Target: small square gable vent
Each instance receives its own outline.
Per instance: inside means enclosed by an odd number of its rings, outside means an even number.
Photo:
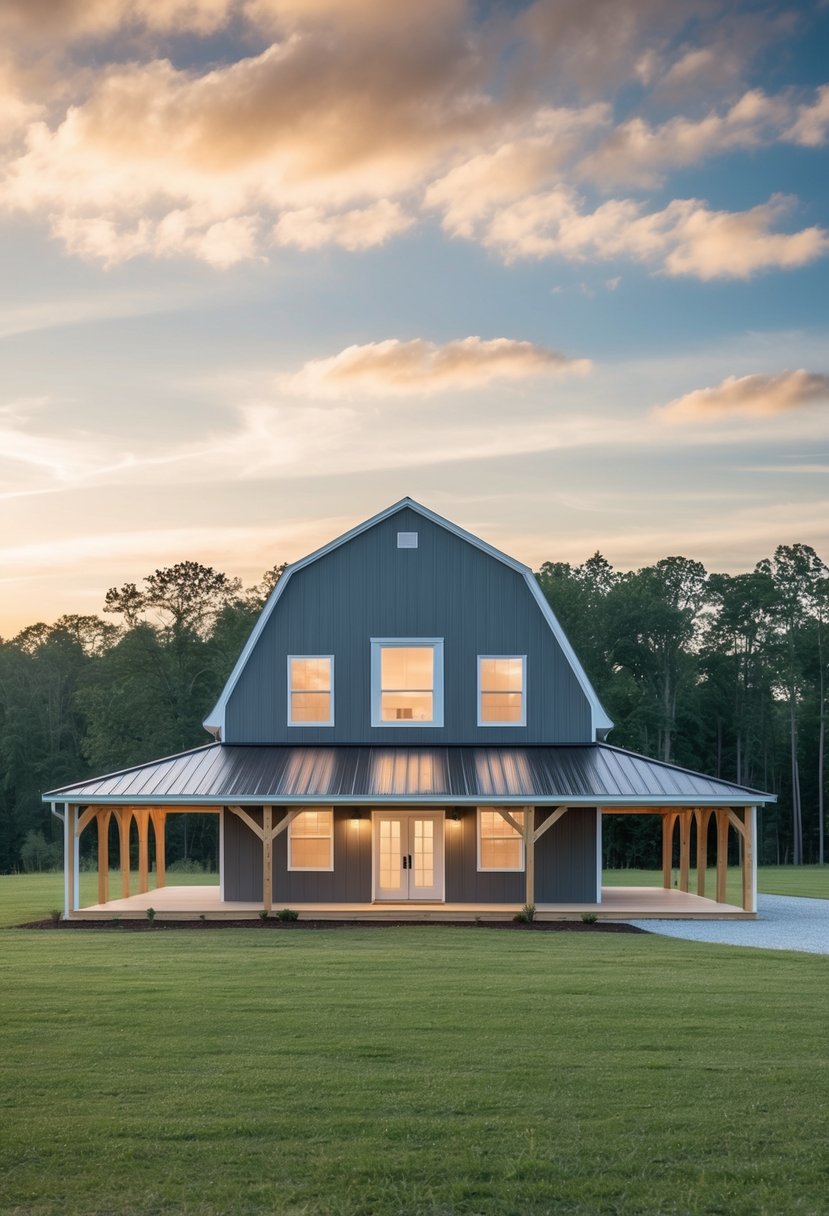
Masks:
[[[400,549],[413,549],[418,547],[418,532],[405,532],[399,531],[397,534],[397,547]]]

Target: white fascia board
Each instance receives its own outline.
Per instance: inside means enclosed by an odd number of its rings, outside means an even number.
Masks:
[[[442,808],[458,806],[500,806],[573,807],[580,806],[596,808],[601,812],[616,807],[652,808],[656,811],[669,807],[686,808],[709,807],[750,807],[761,800],[733,797],[620,797],[611,799],[597,795],[535,795],[531,793],[504,796],[436,794],[427,796],[413,795],[376,796],[363,794],[271,796],[233,794],[209,798],[192,796],[78,796],[75,801],[82,806],[124,806],[158,805],[190,807],[201,806],[214,813],[229,805],[272,806],[399,806],[403,807],[432,806]]]
[[[220,741],[224,738],[226,705],[250,656],[292,574],[326,555],[402,510],[407,508],[469,543],[522,575],[570,665],[591,707],[591,742],[597,738],[597,732],[611,730],[613,723],[604,710],[583,668],[530,568],[469,532],[408,497],[404,498],[287,567],[265,604],[255,625],[213,709],[202,725]]]

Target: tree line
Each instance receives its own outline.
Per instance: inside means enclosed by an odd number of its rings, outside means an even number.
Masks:
[[[633,572],[617,572],[599,552],[580,565],[546,561],[536,576],[614,723],[611,743],[778,795],[778,803],[760,816],[760,860],[766,863],[824,862],[824,801],[829,569],[811,547],[780,546],[748,574],[709,574],[698,561],[672,556]],[[207,741],[200,722],[214,703],[268,595],[286,567],[274,566],[252,589],[198,562],[184,561],[107,592],[102,615],[64,615],[51,625],[36,623],[0,645],[0,872],[52,867],[61,859],[59,826],[39,799],[43,790],[195,747]],[[606,862],[613,866],[655,866],[660,863],[658,825],[651,819],[623,816],[608,819],[605,834]],[[169,863],[216,864],[215,817],[173,816],[168,823]]]

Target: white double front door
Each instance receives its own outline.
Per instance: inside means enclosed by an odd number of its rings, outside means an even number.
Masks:
[[[444,815],[443,811],[403,812],[375,812],[373,819],[374,827],[374,898],[378,900],[444,900]]]

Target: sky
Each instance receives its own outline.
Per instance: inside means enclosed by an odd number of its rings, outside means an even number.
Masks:
[[[681,553],[719,571],[749,570],[779,544],[808,543],[829,560],[829,5],[691,0],[535,0],[522,3],[364,0],[4,0],[0,8],[0,636],[69,613],[101,613],[106,590],[178,561],[197,560],[253,585],[275,563],[295,560],[407,494],[528,564],[583,561],[598,549],[620,570]]]

